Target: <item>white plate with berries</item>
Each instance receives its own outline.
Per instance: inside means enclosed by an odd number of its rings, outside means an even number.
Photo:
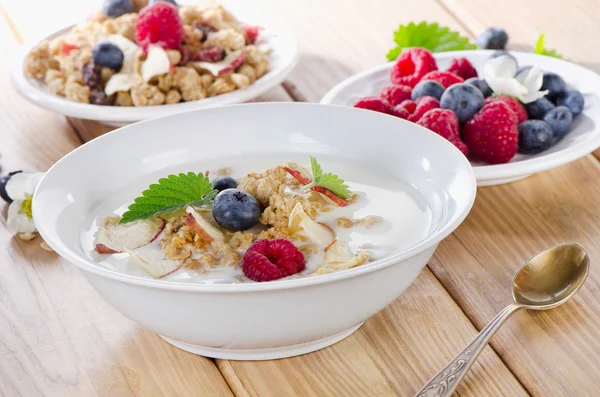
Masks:
[[[428,50],[416,49],[405,50],[396,61],[362,72],[343,81],[328,92],[320,103],[359,107],[386,113],[415,122],[432,130],[450,141],[470,159],[479,186],[508,183],[580,158],[600,147],[600,130],[596,127],[600,119],[600,76],[586,68],[564,60],[530,53],[512,52],[508,53],[483,50],[461,51],[431,54]]]
[[[198,109],[249,101],[281,83],[297,63],[299,53],[297,39],[284,24],[262,12],[238,6],[230,10],[217,3],[204,3],[176,6],[157,0],[140,10],[129,0],[104,0],[103,9],[93,13],[85,22],[68,27],[26,46],[12,71],[12,80],[18,92],[34,104],[67,116],[98,121],[110,125],[119,126],[147,119]],[[152,24],[158,24],[163,28],[158,30]]]

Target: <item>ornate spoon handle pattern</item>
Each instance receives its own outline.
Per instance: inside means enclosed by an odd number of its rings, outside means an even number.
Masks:
[[[423,387],[414,397],[445,397],[450,396],[480,353],[497,330],[506,320],[512,314],[522,308],[521,306],[514,304],[507,307],[496,315],[469,344],[469,345]]]

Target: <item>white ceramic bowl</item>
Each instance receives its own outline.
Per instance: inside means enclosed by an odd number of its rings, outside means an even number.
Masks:
[[[68,27],[23,47],[22,51],[11,73],[13,85],[23,97],[36,105],[67,116],[98,121],[105,124],[116,126],[121,126],[139,121],[188,111],[244,102],[257,97],[280,84],[296,65],[299,55],[298,43],[292,32],[281,22],[265,14],[249,13],[245,8],[233,9],[234,14],[244,21],[258,25],[265,29],[260,33],[265,37],[265,42],[272,47],[270,71],[247,88],[200,100],[167,105],[140,107],[101,106],[74,102],[48,92],[47,88],[44,83],[32,78],[26,77],[23,73],[23,66],[26,55],[37,43],[45,39],[49,40],[69,31],[72,26]]]
[[[468,214],[475,197],[476,185],[472,169],[467,160],[455,147],[439,136],[419,126],[391,116],[353,108],[303,103],[258,103],[208,109],[155,119],[124,127],[85,144],[62,159],[48,171],[34,195],[33,211],[37,226],[45,241],[58,253],[81,269],[89,281],[108,302],[132,320],[158,333],[167,341],[182,349],[206,356],[229,359],[268,359],[292,356],[323,348],[349,335],[365,321],[399,296],[416,278],[432,255],[438,243],[458,226]],[[226,284],[195,284],[146,278],[122,273],[106,268],[92,259],[90,246],[82,246],[81,232],[89,227],[101,205],[114,194],[130,187],[139,192],[159,175],[195,170],[202,161],[257,154],[291,159],[306,158],[311,154],[324,159],[352,162],[377,172],[385,172],[417,192],[431,212],[432,219],[425,235],[416,244],[382,259],[346,271],[311,277],[262,283]],[[423,229],[423,225],[410,225],[406,228]]]
[[[511,52],[517,59],[520,65],[534,65],[545,71],[558,73],[572,87],[581,91],[586,99],[584,113],[576,118],[568,135],[547,151],[534,155],[517,154],[509,163],[494,165],[477,162],[472,163],[479,186],[495,185],[515,181],[541,171],[547,170],[580,158],[600,147],[600,129],[596,127],[600,120],[600,76],[584,67],[560,59],[529,53]],[[351,106],[360,98],[365,96],[378,95],[382,88],[390,84],[389,73],[393,63],[388,63],[357,74],[343,81],[330,90],[322,99],[320,103]],[[452,58],[465,57],[477,68],[480,73],[486,61],[494,51],[484,50],[438,53],[434,54],[440,70],[445,70]]]

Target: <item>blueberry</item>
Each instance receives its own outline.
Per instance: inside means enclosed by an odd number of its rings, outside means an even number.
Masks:
[[[439,82],[431,80],[425,80],[418,83],[413,89],[411,95],[411,99],[415,102],[417,98],[425,96],[430,96],[435,98],[439,100],[444,92],[445,90],[444,86],[439,83]]]
[[[544,73],[543,78],[543,83],[541,89],[542,91],[547,90],[549,91],[547,95],[548,98],[553,101],[559,96],[566,92],[566,84],[564,80],[558,75],[554,73]]]
[[[465,83],[470,84],[478,88],[482,93],[485,99],[490,96],[491,96],[493,92],[485,80],[475,77],[466,80]]]
[[[553,132],[554,142],[556,142],[564,137],[569,130],[572,120],[572,115],[570,111],[567,107],[563,106],[559,106],[551,110],[546,113],[543,119],[551,128]]]
[[[131,0],[104,0],[103,7],[103,13],[107,16],[115,18],[124,14],[131,12],[133,8],[133,4]]]
[[[96,44],[93,49],[93,58],[94,64],[112,69],[117,71],[121,69],[124,59],[124,55],[120,48],[115,45],[111,43],[106,42]]]
[[[532,102],[525,104],[525,107],[527,111],[528,115],[530,119],[543,119],[544,115],[555,107],[548,99],[544,97]]]
[[[539,153],[551,147],[553,143],[553,133],[551,127],[546,122],[539,120],[528,120],[519,124],[518,128],[519,132],[518,147],[519,152],[529,154],[534,154]]]
[[[18,171],[10,172],[9,174],[2,177],[0,177],[0,197],[5,201],[9,203],[13,201],[8,195],[6,191],[6,185],[13,175],[23,172],[20,170]]]
[[[568,91],[561,95],[556,99],[556,104],[559,106],[566,106],[571,112],[574,117],[582,113],[584,105],[584,98],[582,94],[576,90],[572,91]]]
[[[476,43],[479,48],[490,49],[504,49],[508,41],[508,36],[505,30],[499,27],[490,27],[477,36]]]
[[[220,192],[215,198],[212,205],[212,211],[215,221],[222,227],[231,231],[241,231],[249,229],[258,223],[260,215],[260,208],[256,199],[251,195],[237,189],[227,189]]]
[[[226,189],[237,188],[237,184],[236,180],[231,177],[227,176],[220,176],[216,178],[215,178],[212,183],[212,187],[220,192]]]
[[[156,4],[154,3],[160,2],[160,1],[169,3],[175,6],[179,6],[178,5],[175,0],[149,0],[148,4],[151,5]]]
[[[440,100],[440,107],[452,110],[456,115],[460,123],[463,123],[467,121],[478,111],[483,107],[484,98],[482,92],[473,85],[464,83],[459,83],[451,86],[444,92]]]

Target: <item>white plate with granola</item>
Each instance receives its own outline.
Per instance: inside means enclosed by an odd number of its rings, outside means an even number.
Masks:
[[[80,268],[102,296],[126,316],[151,329],[176,346],[201,355],[232,359],[269,359],[296,355],[323,348],[351,334],[367,319],[400,295],[420,273],[440,241],[459,225],[472,207],[476,188],[473,172],[466,158],[447,141],[421,127],[393,117],[351,108],[299,103],[264,103],[221,107],[169,116],[131,125],[94,140],[72,152],[48,171],[34,195],[33,212],[40,235],[55,251]]]
[[[196,6],[182,5],[177,8],[165,2],[158,2],[141,9],[98,10],[89,20],[55,33],[25,48],[22,55],[12,71],[12,80],[20,94],[37,105],[68,116],[94,120],[116,126],[191,110],[249,101],[281,83],[294,67],[298,57],[298,45],[294,36],[285,25],[265,15],[245,8],[231,12],[217,3],[206,2]],[[127,3],[127,0],[106,0],[104,4],[115,3]],[[167,29],[154,29],[160,22],[160,26],[173,25]],[[106,13],[119,16],[109,18]]]

